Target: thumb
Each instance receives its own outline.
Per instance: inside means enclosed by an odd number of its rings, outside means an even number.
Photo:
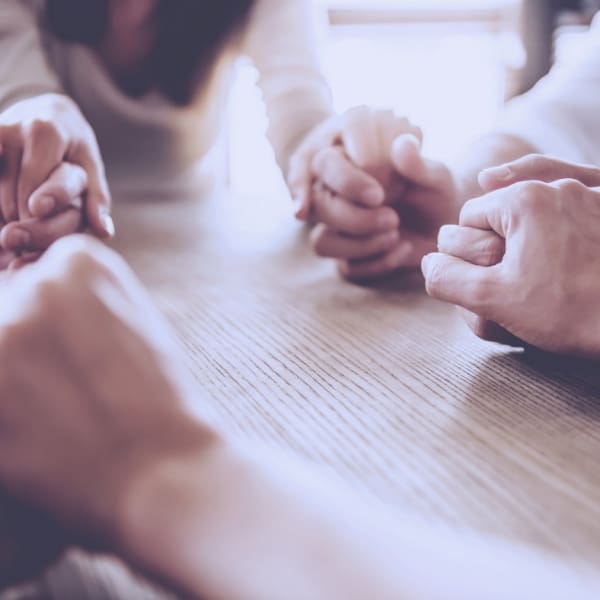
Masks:
[[[110,214],[111,208],[111,198],[103,167],[91,155],[84,153],[79,162],[88,175],[88,186],[85,205],[85,214],[89,226],[92,233],[102,239],[110,238],[115,235],[115,228],[113,220]]]
[[[302,220],[306,220],[310,213],[312,203],[311,192],[312,183],[313,179],[311,171],[311,165],[313,152],[304,151],[298,154],[291,159],[288,172],[287,182],[294,206],[294,212],[297,219]]]
[[[423,156],[420,141],[414,134],[404,134],[394,140],[391,150],[391,161],[398,175],[407,181],[416,185],[433,189],[445,188],[450,185],[451,176],[447,167],[441,163],[427,159]]]

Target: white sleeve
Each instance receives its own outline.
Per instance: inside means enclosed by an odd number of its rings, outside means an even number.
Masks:
[[[41,5],[38,0],[0,0],[0,112],[18,100],[49,92],[61,92],[61,87],[59,79],[49,66],[43,44],[39,23]]]
[[[500,132],[515,135],[527,141],[540,152],[570,161],[600,165],[600,22],[596,22],[591,29],[583,46],[577,54],[560,63],[528,93],[509,102],[496,130]]]
[[[301,139],[316,125],[332,113],[331,93],[320,68],[319,53],[319,22],[324,23],[313,0],[259,0],[252,13],[243,51],[252,59],[260,74],[259,85],[264,95],[269,123],[268,135],[280,165],[285,171],[290,156]]]

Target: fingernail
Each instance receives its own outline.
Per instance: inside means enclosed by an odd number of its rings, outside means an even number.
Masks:
[[[5,242],[6,246],[13,249],[25,247],[29,245],[31,241],[31,237],[30,233],[26,230],[21,228],[13,228],[8,231]]]
[[[292,203],[294,215],[298,217],[300,214],[303,206],[303,202],[302,197],[296,195],[292,197]]]
[[[445,245],[446,245],[452,240],[455,229],[451,226],[445,225],[440,228],[438,233],[437,244],[438,250]]]
[[[385,200],[385,195],[383,189],[377,187],[373,187],[367,189],[364,193],[364,200],[371,205],[378,205],[382,204]]]
[[[111,216],[107,213],[101,213],[100,218],[103,228],[106,233],[108,237],[114,237],[116,232],[114,222]]]
[[[507,180],[511,178],[513,174],[512,170],[507,166],[498,166],[500,167],[495,167],[487,169],[482,172],[487,175],[491,175],[496,179],[503,180]]]
[[[421,268],[424,275],[427,276],[428,266],[431,260],[431,255],[425,255],[422,260],[421,264]]]
[[[38,215],[43,214],[47,214],[53,211],[56,205],[56,201],[54,197],[45,195],[41,196],[35,197],[31,203],[30,209],[33,213]]]

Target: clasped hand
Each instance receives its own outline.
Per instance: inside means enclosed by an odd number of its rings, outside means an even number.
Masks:
[[[79,111],[68,98],[50,94],[15,103],[0,115],[0,268],[17,267],[36,259],[58,238],[89,228],[91,232],[102,238],[112,235],[114,227],[109,215],[110,199],[99,151],[93,132]]]
[[[402,268],[417,267],[423,255],[434,250],[438,230],[445,223],[454,222],[458,213],[456,190],[452,175],[446,165],[424,158],[421,147],[422,132],[405,118],[398,118],[390,111],[357,107],[326,121],[307,137],[290,162],[288,184],[297,204],[297,217],[315,222],[311,243],[317,255],[337,259],[341,274],[350,279],[359,280],[382,276]]]
[[[592,166],[572,164],[542,155],[530,155],[509,164],[483,171],[480,176],[480,184],[485,193],[481,197],[468,201],[463,207],[458,226],[445,226],[439,233],[439,252],[425,257],[423,267],[429,293],[435,297],[466,308],[468,322],[476,334],[485,339],[522,345],[526,343],[550,352],[596,358],[600,355],[600,326],[598,322],[600,255],[600,169]]]

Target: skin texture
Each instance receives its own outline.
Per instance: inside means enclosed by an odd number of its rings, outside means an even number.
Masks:
[[[167,453],[186,443],[185,386],[177,361],[178,349],[159,315],[122,261],[102,245],[82,237],[70,236],[52,247],[41,261],[16,274],[1,299],[0,338],[0,395],[3,399],[0,420],[0,431],[12,434],[0,436],[0,479],[17,495],[43,499],[44,507],[52,510],[66,527],[84,521],[88,535],[100,540],[111,532],[112,515],[117,511],[124,482],[153,458],[153,452]],[[93,499],[97,492],[86,484],[92,463],[99,488],[115,491],[100,499]],[[180,435],[166,441],[160,432],[163,421],[180,427]],[[142,453],[131,447],[131,434],[154,440]],[[60,482],[72,481],[72,494],[65,494]],[[37,422],[28,418],[28,411],[39,414]],[[114,347],[120,347],[120,358],[115,358]],[[83,339],[94,339],[94,344],[82,344]],[[131,379],[124,387],[117,382]],[[23,361],[25,347],[30,357]],[[27,440],[36,440],[35,449]],[[189,426],[197,434],[200,427]],[[36,423],[45,422],[41,429]]]
[[[405,119],[397,118],[389,111],[380,111],[359,107],[328,120],[307,138],[291,161],[288,183],[297,204],[297,217],[316,223],[310,239],[317,256],[336,259],[342,276],[359,281],[386,276],[400,269],[417,267],[425,254],[435,250],[438,231],[442,225],[457,222],[459,210],[465,201],[482,193],[477,177],[481,169],[523,156],[534,150],[528,143],[512,136],[493,134],[479,140],[452,170],[443,164],[424,157],[421,148],[421,132]]]
[[[428,205],[431,185],[437,190],[443,185],[449,196],[453,195],[450,173],[441,166],[422,159],[420,153],[421,131],[404,118],[397,118],[391,111],[375,110],[364,107],[357,107],[327,121],[308,137],[291,161],[288,183],[298,205],[297,218],[309,218],[317,224],[312,234],[312,245],[317,255],[337,259],[341,274],[352,279],[369,279],[404,267],[417,265],[423,237],[433,238],[427,231],[446,222],[447,212],[445,204],[441,211]],[[410,170],[412,179],[405,178]]]
[[[110,197],[98,146],[93,132],[73,102],[65,96],[48,94],[15,103],[0,115],[0,217],[3,227],[0,238],[4,252],[31,255],[44,250],[56,239],[81,230],[85,223],[96,236],[104,238],[114,235],[114,225],[110,216]],[[2,261],[4,266],[12,261],[5,256]]]
[[[332,600],[396,599],[419,600],[529,600],[532,595],[550,600],[598,598],[599,581],[579,570],[569,572],[551,559],[499,542],[481,541],[468,534],[456,538],[400,521],[353,498],[353,494],[273,450],[228,444],[208,423],[210,400],[191,384],[174,338],[142,288],[119,257],[90,237],[70,236],[57,242],[36,264],[17,272],[0,292],[0,486],[40,517],[46,517],[46,541],[77,543],[114,553],[185,596],[207,600]]]
[[[592,166],[572,164],[539,155],[532,155],[481,173],[480,184],[487,193],[466,203],[462,209],[458,226],[442,228],[439,239],[439,252],[424,257],[423,266],[428,292],[434,297],[457,304],[471,312],[468,321],[475,333],[487,339],[509,343],[526,343],[547,351],[597,359],[600,355],[599,299],[600,295],[597,274],[600,267],[600,237],[597,232],[600,218],[600,169]]]

